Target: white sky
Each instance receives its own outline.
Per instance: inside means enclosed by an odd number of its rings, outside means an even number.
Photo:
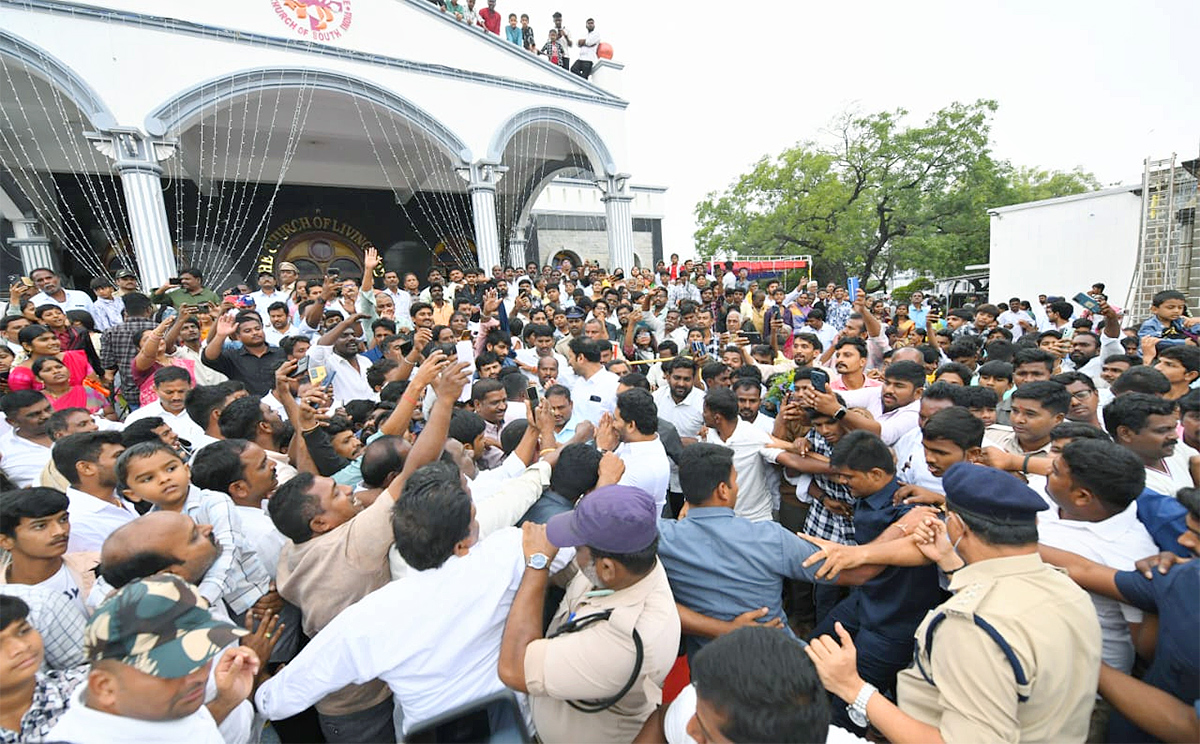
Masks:
[[[903,107],[918,121],[950,102],[992,98],[1000,103],[992,128],[994,153],[1019,165],[1068,170],[1080,165],[1106,184],[1140,182],[1143,158],[1196,157],[1200,148],[1200,6],[1196,0],[1116,1],[977,0],[898,2],[779,3],[657,2],[650,0],[499,0],[498,11],[528,13],[539,40],[543,40],[555,9],[564,13],[564,24],[577,36],[589,16],[595,17],[603,39],[614,45],[616,60],[626,64],[623,81],[628,117],[629,170],[635,182],[669,187],[664,248],[687,255],[693,250],[693,207],[707,192],[724,188],[761,156],[776,153],[798,141],[817,138],[839,113],[851,107],[866,113]]]

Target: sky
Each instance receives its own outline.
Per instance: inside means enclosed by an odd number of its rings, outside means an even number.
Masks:
[[[951,102],[991,98],[1000,104],[992,125],[993,153],[1018,165],[1065,171],[1081,166],[1107,185],[1140,183],[1144,158],[1200,157],[1200,3],[1190,0],[1134,2],[1054,0],[780,3],[664,3],[651,0],[499,0],[500,12],[527,12],[540,41],[544,39],[553,11],[562,11],[567,28],[577,35],[590,15],[625,67],[622,84],[627,107],[628,165],[635,183],[668,187],[664,235],[666,252],[693,253],[694,207],[707,193],[724,189],[759,159],[802,141],[820,140],[840,112],[907,109],[914,124]]]

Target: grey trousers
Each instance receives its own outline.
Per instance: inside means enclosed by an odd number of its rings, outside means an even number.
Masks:
[[[320,726],[326,741],[332,743],[372,743],[382,742],[392,744],[396,742],[396,729],[393,720],[393,701],[390,697],[381,703],[371,708],[342,716],[327,716],[319,713]]]

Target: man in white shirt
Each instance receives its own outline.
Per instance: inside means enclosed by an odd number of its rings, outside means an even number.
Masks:
[[[571,353],[570,365],[576,376],[572,389],[572,398],[576,411],[581,417],[597,426],[604,413],[612,413],[616,406],[616,390],[619,384],[619,378],[604,368],[601,359],[608,342],[596,340],[585,337],[580,337],[572,340],[568,346]]]
[[[701,441],[725,446],[734,451],[733,459],[738,481],[738,497],[734,510],[736,515],[754,521],[769,521],[772,517],[773,500],[768,476],[775,466],[765,450],[771,447],[774,438],[739,417],[736,397],[729,388],[713,388],[703,398],[703,415],[707,431],[701,436]]]
[[[292,320],[286,302],[278,301],[266,307],[263,314],[265,319],[264,326],[264,335],[268,344],[277,347],[282,339],[289,336],[306,336],[304,330]]]
[[[394,270],[385,271],[383,279],[384,283],[384,292],[393,300],[395,308],[395,317],[398,323],[411,324],[410,308],[414,300],[408,290],[401,287],[400,275]]]
[[[41,472],[50,456],[51,441],[46,431],[46,423],[54,411],[50,402],[42,393],[31,390],[17,390],[0,397],[0,408],[12,430],[0,438],[0,469],[14,485],[20,488],[30,487]]]
[[[572,64],[570,71],[586,79],[590,77],[594,65],[597,60],[597,47],[601,42],[600,35],[595,30],[594,20],[590,18],[586,20],[587,35],[576,42],[579,49],[578,59]]]
[[[87,681],[74,692],[71,704],[45,739],[85,744],[119,741],[167,741],[206,744],[226,744],[218,727],[246,698],[259,667],[259,658],[250,647],[225,648],[250,632],[215,618],[194,587],[176,576],[165,574],[132,581],[98,607],[85,632],[85,654],[91,666]],[[217,655],[216,698],[205,706],[206,686]]]
[[[699,433],[704,424],[703,405],[704,393],[694,387],[698,373],[696,363],[691,357],[677,356],[661,364],[666,377],[665,383],[653,393],[659,416],[675,426],[683,446],[698,441]],[[671,463],[670,487],[672,512],[677,513],[683,501],[676,463]]]
[[[1145,488],[1172,497],[1182,488],[1194,486],[1191,463],[1200,453],[1178,440],[1179,408],[1177,402],[1144,393],[1130,393],[1116,398],[1104,409],[1103,419],[1108,432],[1116,443],[1132,451],[1143,463],[1146,475]]]
[[[265,329],[268,319],[268,311],[270,306],[278,302],[284,302],[285,308],[289,297],[286,293],[278,290],[275,276],[270,271],[260,271],[257,278],[259,289],[249,295],[254,304],[254,308],[262,318]]]
[[[1054,461],[1046,483],[1046,491],[1057,506],[1057,519],[1039,519],[1038,532],[1040,543],[1081,555],[1088,559],[1119,571],[1133,570],[1135,561],[1158,552],[1158,547],[1137,517],[1137,499],[1144,487],[1143,471],[1136,454],[1108,441],[1081,439],[1068,444]],[[1093,593],[1091,597],[1096,607],[1102,635],[1102,660],[1125,674],[1131,673],[1135,656],[1130,628],[1143,622],[1142,610]]]
[[[379,395],[367,381],[367,372],[372,362],[360,353],[362,349],[359,332],[355,328],[364,315],[354,314],[340,322],[310,347],[308,354],[310,361],[310,370],[317,367],[326,367],[326,379],[332,375],[332,387],[334,398],[343,401],[361,399],[379,401]]]
[[[66,494],[70,502],[68,512],[72,526],[68,547],[69,552],[99,551],[108,535],[118,528],[137,518],[138,514],[133,505],[117,494],[116,460],[125,449],[120,431],[90,431],[63,436],[56,441],[51,452],[56,466],[69,484]]]
[[[64,312],[78,309],[93,313],[93,303],[87,293],[81,291],[65,289],[61,286],[61,279],[57,273],[47,268],[38,268],[30,273],[30,277],[40,291],[30,299],[35,308],[49,303],[60,307]]]
[[[505,690],[497,674],[500,644],[509,609],[525,571],[521,530],[505,528],[480,541],[471,497],[462,489],[459,473],[446,465],[434,464],[417,471],[406,483],[392,521],[396,546],[409,568],[406,578],[391,582],[341,611],[292,662],[259,688],[255,698],[258,710],[274,721],[291,716],[346,685],[380,679],[388,684],[398,705],[403,708],[405,731],[463,704]],[[550,570],[559,571],[573,556],[572,550],[558,555]],[[377,620],[390,618],[385,630]]]
[[[652,395],[642,388],[632,388],[619,394],[615,412],[602,418],[596,433],[596,445],[603,452],[614,452],[626,465],[618,484],[639,487],[655,500],[656,514],[662,514],[666,504],[672,464],[658,435],[658,410]]]
[[[125,419],[126,425],[145,418],[160,417],[176,435],[190,443],[199,441],[204,432],[187,414],[185,404],[187,394],[194,386],[186,369],[172,366],[162,368],[156,371],[154,377],[154,388],[158,398],[154,402],[138,408]]]

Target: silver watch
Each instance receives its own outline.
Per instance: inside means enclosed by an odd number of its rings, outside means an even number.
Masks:
[[[539,552],[531,555],[527,560],[526,565],[530,568],[537,570],[546,569],[550,562],[548,556]]]
[[[853,703],[847,706],[847,714],[851,721],[858,727],[865,728],[869,723],[867,715],[867,704],[870,698],[878,689],[868,682],[864,682],[857,695]]]

